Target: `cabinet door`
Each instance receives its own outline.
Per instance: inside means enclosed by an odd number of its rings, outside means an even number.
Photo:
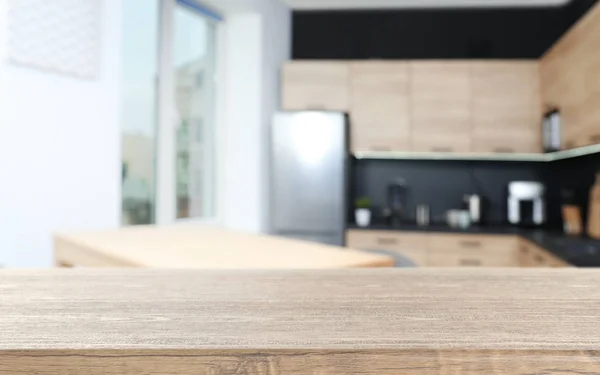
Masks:
[[[600,31],[600,8],[595,7],[574,26],[540,59],[541,65],[541,80],[543,103],[548,106],[560,108],[563,140],[563,148],[567,149],[587,145],[598,142],[591,122],[596,122],[597,130],[600,112],[593,110],[598,107],[597,102],[592,98],[595,89],[600,88],[600,83],[597,78],[600,71],[600,50],[598,46]]]
[[[576,139],[576,142],[583,146],[587,145],[600,144],[600,83],[598,77],[600,77],[600,53],[598,53],[590,63],[585,72],[586,92],[586,99],[581,111],[586,115],[581,116],[581,130],[579,135]]]
[[[349,64],[342,62],[316,61],[294,61],[283,65],[283,90],[282,106],[284,110],[318,110],[341,111],[345,112],[349,110]]]
[[[415,61],[410,63],[411,86],[410,104],[411,108],[413,151],[436,151],[459,152],[469,151],[471,142],[469,66],[468,62],[454,61]]]
[[[428,236],[423,234],[404,232],[381,231],[371,230],[350,230],[346,232],[346,246],[353,249],[362,250],[384,250],[397,253],[409,259],[419,266],[426,266],[428,257]]]
[[[528,126],[524,121],[521,128],[514,127],[488,126],[475,126],[473,130],[473,138],[472,149],[474,152],[487,153],[539,153],[542,151],[541,136],[537,129]]]
[[[351,147],[354,152],[363,151],[410,151],[410,145],[409,85],[408,62],[358,62],[352,64],[350,73],[351,89]]]
[[[542,130],[542,111],[540,95],[539,72],[539,63],[535,61],[482,61],[471,63],[471,78],[473,145],[473,150],[477,152],[542,152],[541,134]]]

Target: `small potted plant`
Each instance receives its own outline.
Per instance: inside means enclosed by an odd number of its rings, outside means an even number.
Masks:
[[[362,197],[357,199],[355,203],[355,216],[356,224],[361,227],[369,227],[371,220],[371,200],[366,197]]]

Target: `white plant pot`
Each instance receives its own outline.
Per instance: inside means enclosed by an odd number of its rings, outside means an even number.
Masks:
[[[371,213],[370,209],[360,208],[362,209],[356,209],[355,212],[355,219],[358,226],[363,227],[367,227],[370,225],[371,219]]]

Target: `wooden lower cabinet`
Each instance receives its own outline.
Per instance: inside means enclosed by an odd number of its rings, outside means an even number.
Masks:
[[[381,250],[394,252],[407,258],[413,262],[416,266],[426,266],[428,258],[428,235],[424,233],[389,231],[363,230],[350,230],[346,232],[346,246],[355,249],[377,251]]]
[[[529,241],[524,239],[520,239],[519,250],[519,263],[521,267],[540,267],[549,268],[571,267],[571,265],[559,258],[551,254],[547,251]]]
[[[434,267],[513,267],[518,266],[518,257],[517,252],[518,238],[513,236],[492,235],[458,234],[431,234],[428,265]]]
[[[571,267],[568,263],[527,240],[515,235],[492,235],[436,233],[425,233],[392,231],[362,230],[346,231],[346,247],[362,250],[387,251],[399,254],[409,259],[418,266],[425,267]]]

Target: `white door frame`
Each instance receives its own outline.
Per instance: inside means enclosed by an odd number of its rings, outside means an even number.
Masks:
[[[158,95],[157,99],[158,115],[156,146],[156,158],[155,223],[161,225],[179,223],[192,223],[221,224],[220,194],[221,164],[218,149],[221,142],[221,121],[218,109],[221,104],[222,99],[221,85],[215,85],[216,89],[215,117],[214,121],[215,125],[214,137],[215,141],[214,154],[214,165],[215,169],[212,196],[214,208],[214,215],[210,218],[195,218],[177,219],[176,196],[176,137],[177,115],[175,97],[175,79],[173,59],[174,21],[175,10],[178,5],[178,0],[160,0],[160,24],[158,56]],[[218,53],[216,59],[217,74],[214,80],[221,81],[220,64],[223,58],[222,54]],[[217,29],[217,48],[222,38],[225,22],[219,22]],[[194,1],[200,6],[200,2]]]

